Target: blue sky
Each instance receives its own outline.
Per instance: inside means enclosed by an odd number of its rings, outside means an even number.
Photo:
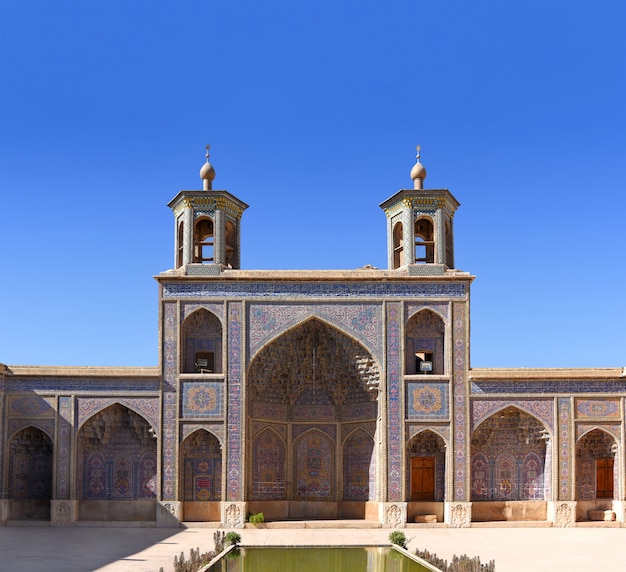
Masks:
[[[448,188],[462,204],[455,217],[456,267],[477,276],[472,286],[471,362],[474,367],[620,367],[626,364],[626,267],[624,263],[626,191],[626,4],[621,0],[582,1],[572,0],[398,0],[376,1],[109,0],[105,2],[4,0],[0,5],[0,194],[2,198],[0,306],[0,363],[19,365],[156,365],[158,314],[156,274],[173,266],[173,216],[166,203],[181,189],[202,188],[198,175],[207,142],[217,174],[213,188],[226,189],[250,205],[242,220],[242,267],[248,269],[386,267],[385,217],[378,204],[402,188],[410,188],[416,145],[421,143],[428,188]]]

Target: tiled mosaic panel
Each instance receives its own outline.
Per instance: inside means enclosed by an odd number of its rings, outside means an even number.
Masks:
[[[43,392],[47,393],[66,392],[106,391],[123,393],[130,391],[160,391],[160,379],[158,375],[152,378],[140,378],[110,377],[94,378],[64,377],[56,379],[36,377],[20,377],[16,379],[7,379],[5,386],[7,392],[21,393],[25,387],[34,392]]]
[[[466,332],[465,315],[466,309],[464,304],[454,304],[453,311],[453,366],[454,370],[453,383],[453,408],[454,446],[455,455],[454,462],[454,500],[459,501],[467,501],[469,496],[466,453],[468,446],[468,435],[466,435],[466,415],[468,400],[466,385],[466,341],[465,336]]]
[[[8,411],[9,417],[53,417],[55,414],[55,397],[42,397],[35,395],[19,395],[9,397],[9,409]]]
[[[590,399],[578,398],[575,401],[576,415],[578,419],[583,419],[587,418],[591,419],[600,418],[605,418],[620,419],[621,416],[619,404],[619,400],[616,399],[610,400]]]
[[[77,436],[77,465],[79,469],[77,493],[79,499],[96,500],[118,500],[155,498],[157,484],[156,441],[150,431],[150,427],[144,419],[134,412],[120,405],[116,404],[97,414],[84,424]]]
[[[471,427],[473,431],[480,423],[487,418],[510,406],[513,406],[534,416],[543,421],[547,429],[554,432],[554,399],[520,400],[490,400],[472,399],[472,418]]]
[[[182,423],[181,426],[180,438],[181,442],[194,432],[200,429],[202,429],[216,436],[221,446],[224,442],[225,428],[223,423],[195,423],[192,422],[188,423]]]
[[[559,470],[559,500],[572,500],[571,480],[570,476],[571,468],[570,446],[572,425],[571,414],[571,398],[560,398],[557,400],[558,412],[558,425],[559,459],[558,472]]]
[[[449,302],[439,303],[421,303],[407,302],[405,308],[405,320],[410,320],[413,315],[422,310],[429,310],[439,315],[446,321],[448,320],[449,312]]]
[[[181,322],[183,322],[186,318],[197,310],[203,309],[215,315],[224,323],[224,317],[225,309],[223,303],[185,303],[181,305]]]
[[[32,426],[41,430],[52,439],[55,433],[55,419],[30,419],[9,419],[7,423],[7,434],[9,437],[25,427]]]
[[[182,415],[186,418],[222,418],[223,414],[223,403],[224,383],[218,382],[184,382],[182,385]]]
[[[217,438],[204,430],[198,430],[186,439],[183,444],[181,453],[182,457],[181,464],[183,474],[182,478],[183,486],[182,496],[184,501],[219,501],[222,497],[221,491],[222,475],[222,457],[220,444]]]
[[[15,434],[9,444],[9,498],[14,500],[31,499],[50,499],[52,495],[52,476],[53,448],[51,439],[42,431],[33,427],[28,427]]]
[[[253,356],[262,346],[277,335],[313,316],[318,317],[333,324],[353,336],[381,361],[382,357],[382,308],[380,304],[306,304],[251,304],[249,309],[248,326],[250,350],[249,355]]]
[[[266,429],[255,438],[252,449],[252,486],[251,499],[256,500],[281,500],[286,498],[285,481],[285,468],[286,464],[285,445],[283,441],[276,432],[271,429]]]
[[[375,281],[369,282],[309,282],[234,282],[217,280],[205,283],[171,283],[163,282],[163,298],[212,298],[228,299],[247,298],[289,298],[294,299],[315,297],[320,298],[330,297],[339,299],[356,297],[375,298],[450,298],[465,299],[467,295],[465,283],[435,282],[422,283],[390,282]]]
[[[375,466],[374,441],[368,434],[361,430],[357,430],[345,443],[343,449],[343,482],[344,486],[343,501],[366,501],[375,499]]]
[[[577,441],[586,433],[593,429],[601,429],[606,432],[619,442],[621,438],[622,427],[620,422],[614,423],[604,422],[600,424],[594,423],[591,425],[587,423],[578,423],[576,426],[576,439]]]
[[[496,500],[545,500],[551,476],[545,469],[547,450],[547,443],[543,432],[545,427],[538,419],[514,407],[510,407],[484,421],[473,433],[471,449],[472,461],[472,476],[471,501]]]
[[[68,499],[70,492],[69,486],[71,465],[71,443],[70,439],[71,435],[72,419],[72,397],[60,396],[58,405],[59,413],[57,427],[57,446],[56,479],[57,499]]]
[[[6,393],[4,390],[4,385],[3,380],[0,380],[0,443],[5,443],[5,415]],[[0,455],[0,475],[4,475],[5,466],[4,459],[3,460],[4,455]],[[4,479],[0,479],[3,488],[7,488],[4,482]]]
[[[445,383],[406,382],[405,387],[406,393],[405,400],[408,420],[423,419],[444,420],[449,418],[449,385]]]
[[[319,431],[313,430],[306,434],[296,443],[295,460],[295,488],[294,497],[301,500],[312,500],[316,499],[325,500],[333,499],[333,484],[335,480],[334,449],[331,439]]]
[[[154,429],[158,427],[159,411],[159,401],[157,397],[149,398],[121,398],[117,397],[77,397],[77,406],[78,414],[77,423],[79,427],[89,418],[97,412],[101,411],[114,404],[118,403],[136,412],[146,419]]]
[[[403,451],[402,434],[403,410],[401,402],[402,397],[400,387],[401,380],[400,333],[401,307],[400,303],[388,303],[387,308],[387,386],[388,390],[387,401],[387,421],[388,439],[387,470],[387,500],[391,502],[396,501],[402,501],[402,467]]]
[[[586,393],[626,393],[626,381],[617,379],[608,381],[604,380],[586,380],[532,381],[516,380],[492,382],[482,381],[475,381],[471,383],[471,390],[474,395],[491,393],[492,394],[504,394],[541,393],[545,394]]]
[[[242,304],[231,302],[228,306],[228,435],[227,475],[227,500],[233,501],[242,499],[242,481],[243,477],[242,464],[243,435],[242,430],[243,419],[242,402],[242,382],[241,377],[243,364],[242,325],[243,313]]]
[[[425,430],[432,430],[432,432],[440,436],[444,441],[447,447],[450,440],[450,428],[447,424],[434,426],[429,424],[406,423],[407,439],[409,441],[417,434]]]
[[[162,495],[163,500],[175,500],[177,496],[177,487],[176,450],[177,438],[176,415],[178,404],[176,385],[178,366],[178,359],[176,349],[178,334],[178,327],[176,303],[164,303],[163,308],[163,370],[162,413],[162,436],[161,440],[162,452],[162,473],[161,477]]]

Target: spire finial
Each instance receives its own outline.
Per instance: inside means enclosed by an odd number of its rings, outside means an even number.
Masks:
[[[209,155],[210,144],[207,143],[205,157],[206,155],[206,163],[202,167],[200,171],[200,177],[203,182],[203,190],[212,190],[212,182],[215,177],[215,171],[212,165],[210,164],[209,159],[210,153]]]
[[[414,182],[414,189],[419,190],[423,189],[423,182],[426,177],[426,170],[424,166],[420,163],[421,150],[421,146],[417,144],[416,149],[416,163],[411,170],[410,174],[411,178]]]

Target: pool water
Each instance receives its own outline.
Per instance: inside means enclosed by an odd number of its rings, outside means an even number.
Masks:
[[[227,556],[211,567],[210,572],[286,572],[290,571],[305,572],[430,572],[427,568],[389,547],[322,547],[290,548],[286,547],[272,548],[240,548],[238,556]]]

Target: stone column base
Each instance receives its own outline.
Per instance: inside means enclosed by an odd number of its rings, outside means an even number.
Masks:
[[[458,528],[465,528],[471,526],[471,516],[472,502],[445,502],[444,507],[444,521],[449,527]]]
[[[221,518],[223,526],[234,529],[243,528],[245,524],[247,507],[245,502],[228,501],[230,502],[222,502],[222,516]]]
[[[180,526],[181,518],[181,503],[178,501],[157,501],[156,506],[156,527],[171,528],[176,528]]]
[[[615,513],[617,521],[621,523],[623,527],[626,522],[626,502],[622,501],[614,500],[612,503],[612,509]]]
[[[574,501],[550,501],[548,504],[548,519],[552,521],[554,527],[574,527],[576,522],[576,509],[577,503]]]
[[[380,517],[383,527],[388,528],[405,528],[407,520],[407,502],[396,502],[394,503],[380,503]]]
[[[77,519],[78,501],[66,499],[52,499],[50,502],[50,520],[51,526],[72,526]]]

